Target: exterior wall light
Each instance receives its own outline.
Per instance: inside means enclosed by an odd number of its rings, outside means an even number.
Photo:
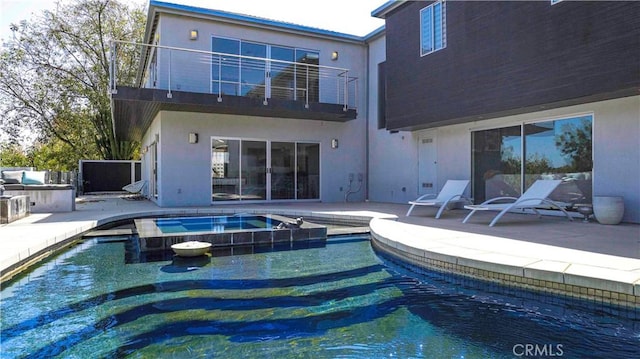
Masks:
[[[198,30],[190,30],[190,40],[197,40],[198,38]]]
[[[332,61],[336,61],[339,57],[339,53],[337,51],[333,51],[331,55],[331,59]]]
[[[196,133],[189,133],[188,140],[190,144],[193,144],[198,143],[198,134]]]
[[[339,144],[338,139],[332,139],[331,142],[331,148],[334,149],[338,148],[339,146]]]

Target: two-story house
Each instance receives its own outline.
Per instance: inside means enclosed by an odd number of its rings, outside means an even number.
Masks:
[[[625,197],[625,221],[640,223],[640,4],[629,2],[576,2],[555,0],[518,2],[390,1],[371,13],[385,20],[385,27],[361,37],[233,13],[151,1],[144,43],[140,45],[139,75],[135,83],[111,82],[116,137],[142,143],[143,178],[148,181],[148,197],[162,206],[214,205],[221,203],[280,201],[370,201],[405,203],[424,193],[437,192],[447,179],[471,179],[470,194],[476,202],[499,195],[519,195],[537,178],[557,178],[565,180],[552,198],[570,205],[591,202],[594,195],[617,195]]]
[[[361,37],[238,14],[155,1],[150,1],[144,44],[116,43],[113,53],[116,62],[119,46],[140,46],[139,74],[136,83],[117,83],[117,74],[112,80],[114,126],[117,138],[142,143],[142,176],[148,183],[149,198],[161,206],[198,206],[241,201],[324,201],[365,200],[362,185],[366,168],[363,159],[365,155],[364,109],[366,90],[366,45]]]

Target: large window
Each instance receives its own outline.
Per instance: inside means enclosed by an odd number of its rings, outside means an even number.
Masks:
[[[421,55],[423,56],[446,47],[446,7],[444,1],[438,1],[424,8],[420,12],[420,29]]]
[[[215,94],[251,97],[263,99],[276,98],[274,99],[297,100],[309,102],[319,102],[319,85],[320,81],[319,64],[319,52],[310,50],[297,49],[226,38],[212,37],[212,51],[216,53],[212,57],[212,85],[211,92]]]
[[[212,93],[223,95],[239,95],[240,71],[239,60],[237,56],[214,55],[212,59]],[[225,54],[240,55],[240,42],[237,40],[214,37],[212,43],[213,52]]]
[[[315,51],[296,49],[296,100],[303,100],[306,102],[319,102],[319,53]]]
[[[579,203],[592,203],[592,114],[561,119],[527,123],[522,125],[472,132],[473,195],[476,202],[481,202],[487,199],[503,196],[518,196],[537,179],[562,179],[562,184],[551,194],[550,199],[560,202],[569,207]]]

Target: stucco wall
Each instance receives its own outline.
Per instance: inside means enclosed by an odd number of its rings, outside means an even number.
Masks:
[[[159,45],[184,48],[208,52],[212,51],[211,36],[228,38],[272,45],[318,51],[320,55],[319,65],[348,69],[348,77],[358,78],[356,104],[364,107],[365,99],[366,53],[367,49],[364,43],[338,37],[315,36],[308,34],[301,34],[273,30],[265,27],[253,27],[203,19],[169,14],[163,14],[159,23]],[[208,54],[189,53],[172,50],[170,56],[168,50],[161,50],[158,62],[159,70],[159,87],[166,88],[168,82],[169,62],[171,62],[171,88],[175,90],[199,92],[208,92],[211,84],[211,58]],[[333,79],[321,78],[324,83],[330,80],[330,85],[325,86],[321,83],[320,96],[324,102],[336,102],[336,84]],[[197,40],[189,40],[189,32],[193,29],[197,30],[199,35]],[[337,51],[339,55],[337,60],[331,60],[331,53]]]
[[[448,126],[431,129],[437,133],[437,157],[438,189],[450,178],[471,178],[471,131],[515,125],[530,121],[567,117],[578,114],[593,113],[594,118],[593,137],[593,156],[594,164],[593,191],[594,195],[616,195],[623,196],[625,200],[625,215],[622,221],[640,223],[640,96],[635,96],[519,115],[474,122],[460,125]],[[371,145],[370,152],[371,163],[370,174],[370,200],[375,201],[402,203],[418,196],[418,157],[417,153],[420,131],[392,133],[385,130],[374,129],[375,125],[371,123],[369,127]],[[402,186],[407,186],[407,192],[400,192]]]
[[[157,203],[161,206],[201,206],[211,204],[211,159],[210,138],[214,136],[221,137],[281,141],[306,141],[320,143],[321,178],[320,199],[329,202],[344,201],[349,185],[349,174],[354,173],[353,188],[358,188],[358,173],[365,179],[366,119],[366,46],[362,41],[319,34],[301,33],[290,30],[283,31],[261,26],[223,22],[209,18],[185,16],[163,13],[158,24],[157,36],[160,45],[211,52],[211,36],[217,36],[280,46],[318,51],[320,65],[350,69],[349,76],[357,78],[357,101],[348,101],[358,106],[358,119],[343,123],[309,120],[287,119],[166,111],[160,112],[144,136],[143,147],[152,144],[156,132],[160,137],[158,152],[158,194]],[[159,87],[166,87],[169,81],[167,75],[171,66],[171,89],[183,91],[208,92],[211,81],[210,55],[193,53],[181,54],[177,51],[164,51],[158,57]],[[143,177],[148,180],[152,174],[150,168],[151,153],[144,154]],[[350,201],[364,201],[364,182],[360,191],[349,196]],[[192,131],[199,134],[198,144],[189,144],[187,138]],[[335,86],[325,86],[321,83],[321,98],[326,97],[325,90],[335,93]],[[198,30],[198,40],[189,40],[190,30]],[[331,149],[331,139],[337,139],[340,145],[337,149]],[[331,55],[335,50],[340,55],[336,61],[331,60]]]
[[[320,200],[327,202],[343,202],[349,183],[349,173],[354,173],[356,180],[353,187],[356,188],[358,173],[365,174],[365,165],[363,159],[365,155],[363,127],[363,120],[355,120],[347,123],[301,120],[266,118],[212,114],[175,112],[164,111],[159,114],[144,141],[153,141],[153,131],[159,131],[160,137],[159,155],[158,204],[162,206],[202,206],[211,204],[211,136],[221,137],[279,141],[320,142],[321,177],[320,182]],[[350,201],[364,201],[364,189],[348,197]],[[198,144],[188,144],[188,133],[198,133],[199,139]],[[331,149],[331,142],[334,138],[338,139],[340,146],[336,149]],[[142,175],[149,176],[148,170]]]

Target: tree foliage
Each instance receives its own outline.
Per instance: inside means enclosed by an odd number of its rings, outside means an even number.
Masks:
[[[580,124],[578,125],[572,123],[564,124],[561,133],[556,136],[555,143],[562,154],[570,158],[570,163],[567,165],[566,172],[586,172],[591,171],[593,167],[592,156],[592,122],[587,120],[581,120]]]
[[[4,131],[15,141],[25,129],[38,134],[39,143],[53,143],[67,146],[72,156],[80,158],[131,159],[135,152],[137,144],[116,141],[113,130],[109,94],[109,49],[111,40],[141,41],[144,33],[145,13],[142,7],[134,8],[114,0],[76,0],[70,3],[59,3],[56,11],[45,11],[31,21],[12,26],[14,38],[6,43],[0,54],[0,108],[3,113],[0,122]],[[138,54],[132,47],[129,51],[125,48],[119,50],[119,64],[118,75],[122,77],[135,77]],[[124,81],[132,79],[118,79]]]

